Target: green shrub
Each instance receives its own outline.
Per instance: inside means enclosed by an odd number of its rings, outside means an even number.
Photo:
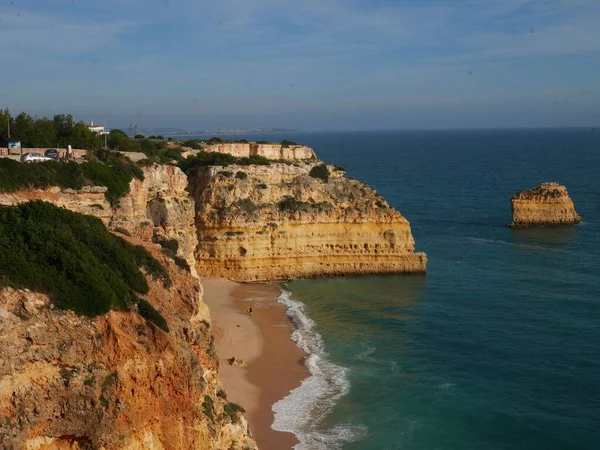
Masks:
[[[204,400],[202,404],[204,414],[208,417],[211,418],[213,417],[213,411],[214,407],[213,405],[213,401],[211,397],[207,395],[205,395]]]
[[[83,171],[86,185],[96,185],[105,186],[108,188],[105,196],[114,206],[122,196],[129,192],[129,184],[133,178],[144,180],[143,172],[140,168],[130,160],[121,154],[105,150],[99,150],[89,155],[91,161],[80,165]]]
[[[154,163],[151,159],[147,158],[143,158],[145,159],[138,160],[136,163],[138,166],[143,167],[147,167],[153,165]]]
[[[175,239],[161,239],[156,242],[163,248],[165,248],[171,251],[176,254],[178,252],[179,246],[179,242]]]
[[[320,179],[327,183],[329,179],[329,172],[327,166],[324,164],[319,164],[321,165],[314,166],[309,173],[311,177]]]
[[[139,268],[144,267],[152,277],[162,278],[165,285],[170,284],[170,279],[164,267],[141,247],[133,246],[123,239],[108,232],[101,220],[66,210],[44,202],[37,201],[0,209],[0,271],[6,279],[15,285],[50,294],[53,302],[58,308],[71,310],[89,316],[104,314],[112,308],[125,308],[137,303],[137,294],[146,294],[150,288]]]
[[[228,154],[201,151],[197,154],[179,162],[179,167],[185,172],[197,167],[215,166],[244,165],[242,166],[257,165],[268,165],[272,162],[264,157],[256,155],[246,158],[238,158]]]
[[[188,271],[190,270],[190,267],[186,260],[180,257],[176,256],[175,255],[174,260],[175,264],[180,267]]]
[[[231,403],[227,403],[224,407],[224,413],[228,416],[229,416],[231,420],[233,423],[237,423],[238,419],[238,414],[236,413],[245,413],[245,409],[241,406],[235,403],[229,402]]]
[[[278,207],[280,211],[293,211],[298,210],[302,203],[294,197],[292,196],[285,196],[283,199],[278,202]]]
[[[141,299],[138,303],[138,310],[140,315],[145,319],[153,323],[165,332],[169,333],[169,328],[167,323],[163,316],[149,303],[145,300]]]
[[[316,210],[320,212],[323,211],[329,211],[332,207],[330,203],[324,202],[317,203],[303,202],[292,196],[286,196],[278,202],[278,207],[280,211],[285,212],[308,211],[312,211]]]
[[[182,143],[182,146],[190,148],[197,150],[202,150],[203,148],[200,144],[198,140],[187,140]]]
[[[337,171],[346,172],[346,169],[343,167],[338,165],[334,165],[334,171]]]
[[[219,171],[218,174],[219,175],[226,177],[232,177],[234,175],[233,172],[229,171]]]
[[[257,188],[262,189],[267,189],[268,187],[265,183],[261,183],[257,185]]]
[[[295,143],[295,142],[287,140],[283,140],[281,143],[281,146],[285,148],[293,146],[296,146],[299,145]]]
[[[244,180],[248,178],[248,174],[247,173],[242,171],[238,171],[235,175],[236,180],[237,179]]]

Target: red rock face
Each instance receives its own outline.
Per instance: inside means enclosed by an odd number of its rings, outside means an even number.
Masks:
[[[0,432],[0,449],[38,448],[81,448],[136,449],[163,448],[168,450],[203,449],[256,448],[242,416],[232,418],[222,413],[226,401],[215,395],[220,386],[209,323],[192,319],[198,314],[198,282],[187,271],[176,266],[170,259],[155,252],[170,273],[174,283],[169,289],[149,279],[151,289],[147,299],[167,320],[171,332],[166,333],[144,319],[135,311],[110,313],[93,319],[77,316],[72,312],[52,310],[45,295],[7,288],[0,291]]]

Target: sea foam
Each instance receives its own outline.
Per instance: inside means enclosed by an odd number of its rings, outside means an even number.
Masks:
[[[284,290],[278,300],[287,307],[287,313],[297,328],[292,334],[292,338],[307,355],[305,364],[311,375],[286,397],[273,405],[275,417],[272,427],[275,431],[292,432],[300,442],[294,449],[302,450],[339,449],[344,443],[356,441],[365,433],[364,427],[343,424],[328,428],[321,425],[323,421],[339,400],[349,392],[350,384],[347,379],[348,369],[333,363],[328,358],[322,338],[315,330],[315,322],[306,313],[304,304],[291,299],[290,292]]]

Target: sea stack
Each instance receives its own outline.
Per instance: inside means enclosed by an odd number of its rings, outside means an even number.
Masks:
[[[574,225],[581,222],[581,218],[575,210],[574,204],[569,195],[566,187],[555,182],[546,182],[537,187],[515,193],[511,200],[512,212],[512,222],[511,227],[520,227],[559,226]]]

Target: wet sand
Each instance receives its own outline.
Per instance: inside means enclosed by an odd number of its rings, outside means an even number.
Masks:
[[[278,432],[271,428],[274,417],[271,407],[274,403],[288,395],[290,391],[297,387],[309,374],[303,363],[304,354],[290,338],[294,328],[287,316],[285,306],[276,301],[282,291],[277,286],[258,284],[242,284],[220,279],[204,278],[202,282],[204,289],[204,300],[210,308],[216,342],[216,349],[220,362],[220,375],[229,400],[243,406],[253,434],[261,450],[279,450],[290,449],[298,442],[293,434]],[[236,357],[248,362],[248,368],[232,367],[226,359]],[[251,317],[246,311],[250,306],[254,310]]]

